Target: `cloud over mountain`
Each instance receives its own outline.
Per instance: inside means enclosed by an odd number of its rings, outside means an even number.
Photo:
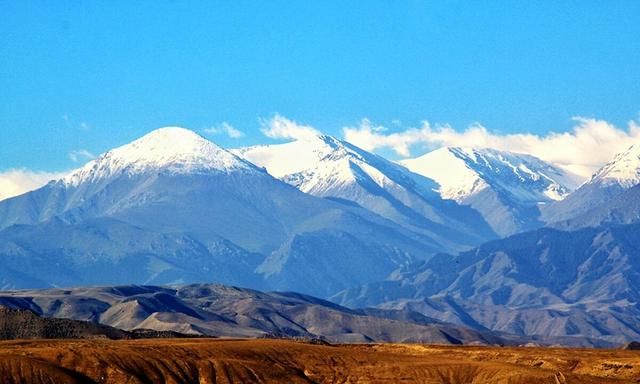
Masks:
[[[260,122],[262,126],[261,131],[266,136],[273,139],[289,139],[300,140],[312,138],[321,134],[322,133],[311,126],[300,124],[281,115],[276,113],[272,118],[266,119],[261,119]]]
[[[0,173],[0,201],[38,188],[44,185],[51,180],[61,178],[66,173],[32,171],[24,169],[11,169]]]
[[[402,157],[412,156],[411,150],[413,146],[421,145],[430,148],[445,146],[458,146],[483,147],[529,154],[556,165],[586,178],[590,176],[616,154],[623,151],[640,139],[640,124],[635,121],[629,121],[627,129],[619,128],[606,121],[592,118],[574,117],[575,125],[569,132],[550,132],[543,136],[529,133],[505,134],[496,133],[477,123],[464,130],[458,130],[448,125],[433,125],[425,120],[419,128],[411,128],[398,132],[391,132],[383,126],[377,126],[367,119],[363,119],[358,126],[342,128],[345,140],[370,151],[388,147]]]

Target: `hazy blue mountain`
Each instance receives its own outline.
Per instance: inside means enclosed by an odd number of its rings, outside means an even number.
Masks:
[[[623,190],[607,200],[607,201],[588,210],[583,213],[574,215],[568,220],[552,223],[551,226],[561,229],[576,229],[588,227],[607,226],[621,224],[630,224],[640,222],[640,184],[636,186]]]
[[[487,243],[473,250],[453,256],[443,254],[417,264],[401,268],[384,281],[347,290],[333,297],[335,301],[348,306],[376,306],[389,309],[409,309],[437,319],[486,329],[532,335],[559,336],[580,335],[618,341],[637,339],[640,335],[640,258],[640,224],[604,228],[592,228],[569,232],[546,228]]]
[[[206,243],[199,241],[185,233],[166,233],[151,231],[111,218],[100,218],[90,219],[74,224],[69,224],[55,218],[38,225],[18,225],[5,229],[0,235],[0,254],[2,266],[0,270],[0,288],[90,285],[124,284],[134,281],[152,283],[213,280],[228,283],[259,286],[262,282],[254,273],[254,269],[263,259],[262,255],[249,252],[221,237],[210,237]]]

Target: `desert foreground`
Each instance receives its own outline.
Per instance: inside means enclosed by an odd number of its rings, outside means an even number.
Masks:
[[[0,375],[2,383],[233,383],[241,382],[254,383],[388,383],[392,382],[447,383],[625,383],[640,382],[640,352],[613,350],[439,346],[384,344],[368,345],[321,345],[281,340],[153,339],[116,341],[102,340],[42,340],[8,341],[0,343]]]

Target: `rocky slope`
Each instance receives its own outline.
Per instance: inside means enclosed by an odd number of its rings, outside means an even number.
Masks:
[[[333,297],[335,301],[348,306],[375,306],[388,309],[409,309],[433,318],[473,327],[526,335],[571,336],[578,335],[621,343],[640,338],[639,306],[640,292],[640,263],[636,255],[640,253],[640,224],[584,230],[566,232],[553,229],[542,229],[487,243],[476,249],[453,256],[439,255],[428,261],[400,269],[385,281],[347,290]]]
[[[348,309],[326,301],[295,293],[266,293],[245,289],[215,285],[191,285],[177,287],[131,286],[39,290],[31,291],[12,291],[0,293],[0,305],[31,310],[43,316],[96,322],[129,331],[144,329],[179,332],[184,334],[231,337],[287,337],[320,338],[335,342],[421,342],[454,344],[469,343],[493,344],[522,343],[519,339],[508,339],[486,332],[473,331],[467,328],[446,324],[423,317],[404,318],[398,311],[377,312]]]

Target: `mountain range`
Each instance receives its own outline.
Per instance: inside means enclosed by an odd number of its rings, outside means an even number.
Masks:
[[[612,347],[614,343],[586,337],[557,337],[521,336],[507,333],[473,329],[467,326],[446,323],[410,310],[364,308],[354,309],[341,306],[332,302],[293,292],[264,292],[243,288],[212,284],[194,284],[177,286],[114,286],[79,288],[9,291],[0,293],[0,322],[3,311],[26,317],[29,323],[44,323],[44,329],[50,329],[61,321],[73,322],[63,331],[84,334],[106,334],[112,338],[183,337],[290,338],[328,342],[352,343],[383,342],[496,345],[518,345],[531,344]],[[18,322],[13,321],[12,331],[19,332]],[[77,328],[91,332],[75,332]],[[48,336],[55,338],[60,332]]]
[[[411,310],[441,320],[480,329],[507,332],[523,335],[578,335],[616,342],[640,338],[639,308],[640,286],[639,242],[640,224],[638,173],[640,169],[639,150],[636,145],[618,155],[573,192],[559,200],[541,205],[539,220],[545,223],[544,227],[488,242],[472,250],[449,255],[441,254],[415,264],[400,268],[383,281],[347,289],[331,299],[345,305]]]
[[[346,142],[332,137],[320,135],[283,144],[255,146],[233,150],[236,154],[255,164],[263,167],[272,175],[311,195],[356,204],[413,231],[426,235],[438,242],[440,250],[460,250],[497,236],[479,213],[472,208],[444,198],[437,192],[438,186],[433,180],[413,172],[398,164],[363,150]]]
[[[314,197],[272,177],[268,173],[188,130],[177,128],[165,128],[153,132],[132,143],[105,153],[77,171],[38,190],[0,202],[0,250],[3,266],[0,278],[3,287],[37,287],[97,284],[150,283],[159,284],[204,281],[214,281],[259,287],[266,285],[273,288],[294,290],[323,296],[360,282],[364,283],[385,276],[396,267],[411,260],[424,258],[441,248],[429,237],[396,226],[392,222],[358,206]],[[366,271],[359,267],[364,264],[371,265]]]
[[[88,325],[97,323],[117,329],[138,333],[149,329],[186,335],[218,337],[252,337],[320,338],[333,342],[424,342],[448,344],[474,343],[481,344],[515,344],[523,340],[502,338],[489,332],[480,332],[464,327],[446,324],[415,314],[413,320],[403,319],[403,312],[398,311],[352,310],[321,299],[295,293],[277,292],[268,293],[228,286],[200,284],[174,287],[160,286],[117,286],[90,288],[56,289],[4,292],[0,294],[0,306],[30,311],[45,318],[68,319],[83,321]]]
[[[329,299],[349,307],[406,311],[486,332],[504,332],[526,336],[554,337],[575,336],[595,338],[607,342],[621,342],[640,337],[638,318],[639,269],[635,260],[640,248],[636,240],[640,215],[640,145],[627,149],[580,186],[575,176],[530,155],[480,148],[444,147],[417,158],[394,162],[339,139],[321,135],[287,143],[227,150],[185,128],[162,128],[102,155],[64,177],[27,194],[0,201],[0,285],[2,289],[135,284],[167,285],[214,282],[260,289],[294,291]]]
[[[389,309],[407,309],[443,321],[466,325],[477,329],[499,331],[525,335],[561,336],[578,335],[618,342],[640,338],[640,305],[640,265],[637,256],[640,252],[639,232],[640,224],[604,228],[591,228],[568,232],[546,228],[487,243],[476,249],[451,256],[443,254],[424,262],[398,270],[386,280],[347,290],[331,299],[346,306],[373,306]]]

